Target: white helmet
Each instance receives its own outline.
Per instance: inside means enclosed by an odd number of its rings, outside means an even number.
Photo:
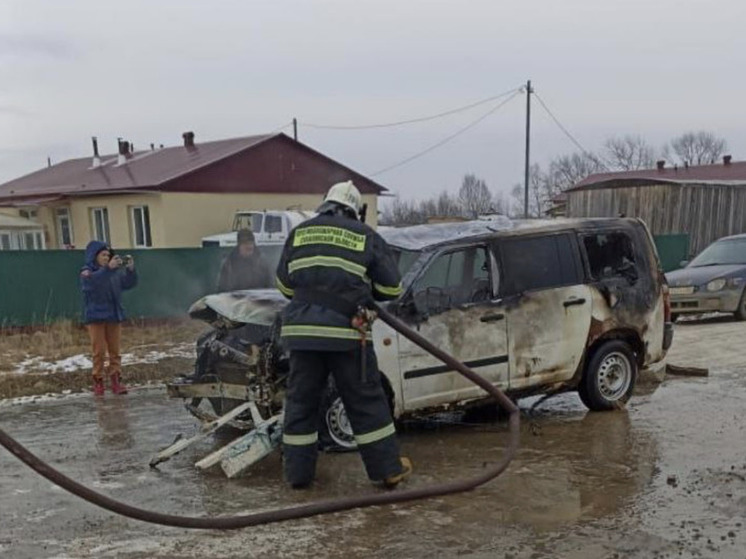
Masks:
[[[345,206],[353,211],[357,216],[362,205],[362,198],[361,194],[352,181],[347,181],[334,184],[327,193],[320,209],[331,202]]]

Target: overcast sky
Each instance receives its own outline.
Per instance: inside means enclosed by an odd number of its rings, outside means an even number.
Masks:
[[[746,159],[746,32],[746,3],[741,0],[540,0],[513,2],[490,0],[433,1],[399,0],[191,1],[185,0],[53,1],[0,0],[0,183],[45,166],[48,155],[53,162],[91,154],[90,137],[96,135],[104,152],[114,152],[118,135],[143,148],[151,142],[176,145],[185,130],[194,130],[197,142],[273,131],[298,117],[300,140],[362,173],[371,174],[437,143],[487,112],[496,102],[431,122],[390,129],[344,131],[311,129],[302,123],[345,125],[374,124],[435,114],[519,87],[529,78],[550,109],[587,149],[594,150],[610,135],[640,134],[656,146],[684,131],[706,129],[726,138],[735,160]],[[469,131],[413,162],[373,178],[405,197],[421,197],[446,189],[456,191],[465,172],[477,173],[494,190],[508,190],[523,177],[525,95],[519,95]],[[531,157],[539,164],[576,149],[534,101]]]

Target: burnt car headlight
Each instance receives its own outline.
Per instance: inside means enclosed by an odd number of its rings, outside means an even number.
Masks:
[[[726,286],[727,280],[723,278],[718,278],[707,283],[706,287],[707,291],[712,292],[720,291]]]

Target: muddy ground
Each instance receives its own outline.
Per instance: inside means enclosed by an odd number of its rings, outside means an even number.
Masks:
[[[46,482],[8,454],[0,450],[0,557],[351,557],[430,557],[579,558],[746,557],[746,364],[741,356],[746,324],[720,319],[678,325],[671,363],[710,368],[709,378],[669,377],[659,386],[635,397],[625,411],[588,414],[573,393],[549,400],[532,416],[523,416],[521,449],[505,475],[474,492],[404,505],[367,509],[227,533],[190,531],[152,526],[111,515],[82,502]],[[226,480],[218,470],[200,474],[191,465],[221,443],[210,439],[152,471],[146,463],[154,451],[169,444],[177,433],[192,434],[195,428],[178,401],[168,400],[160,388],[139,390],[126,397],[96,401],[86,393],[44,403],[0,406],[0,426],[65,473],[117,499],[163,512],[191,515],[237,514],[316,499],[370,491],[356,454],[322,455],[317,483],[310,492],[292,492],[282,485],[278,457],[274,455],[244,479]],[[475,474],[500,454],[506,439],[505,424],[452,425],[408,424],[401,437],[404,452],[413,458],[416,469],[410,487]]]

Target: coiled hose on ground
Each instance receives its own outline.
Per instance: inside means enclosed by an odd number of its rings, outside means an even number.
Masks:
[[[517,451],[520,436],[518,407],[498,389],[463,364],[429,342],[401,321],[383,309],[378,308],[379,318],[417,345],[424,349],[489,393],[499,406],[509,413],[509,442],[500,460],[475,477],[413,489],[401,490],[329,500],[324,500],[296,506],[238,516],[208,518],[171,515],[138,508],[121,502],[94,491],[59,472],[38,458],[0,428],[0,444],[32,469],[53,483],[88,502],[120,515],[150,523],[183,528],[229,530],[343,511],[351,509],[400,503],[471,490],[495,478],[505,470]]]

